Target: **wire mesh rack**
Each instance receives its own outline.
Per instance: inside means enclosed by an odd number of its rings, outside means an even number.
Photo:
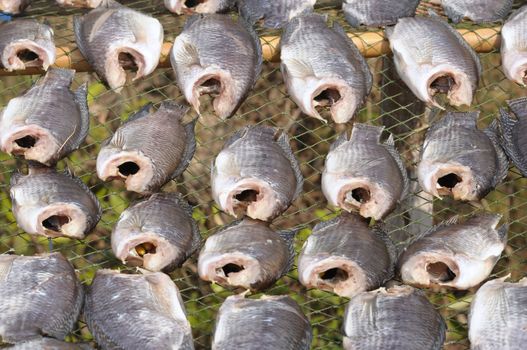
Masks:
[[[18,161],[4,154],[0,154],[0,253],[10,252],[26,255],[58,250],[71,261],[83,283],[90,284],[96,270],[103,268],[129,269],[114,257],[110,247],[110,233],[121,212],[138,196],[125,190],[121,182],[101,182],[95,174],[95,160],[101,145],[129,114],[149,102],[157,104],[165,100],[185,102],[175,83],[174,74],[166,61],[150,76],[125,86],[120,95],[106,88],[88,68],[75,47],[72,20],[74,14],[81,14],[84,10],[59,8],[54,1],[33,1],[25,16],[48,20],[54,29],[56,46],[65,48],[66,64],[77,68],[74,87],[87,81],[91,124],[89,136],[81,148],[59,163],[59,168],[69,168],[87,184],[99,199],[104,209],[102,219],[94,231],[81,240],[55,238],[51,248],[47,239],[28,235],[19,229],[11,212],[8,186],[11,173],[20,165]],[[273,228],[301,228],[296,238],[296,247],[298,251],[316,223],[336,215],[336,210],[328,207],[319,185],[325,156],[338,133],[351,129],[351,125],[326,124],[303,115],[287,94],[276,59],[277,30],[258,30],[268,50],[262,73],[253,91],[233,118],[223,121],[213,115],[209,101],[203,103],[204,108],[196,126],[197,150],[190,166],[182,176],[166,185],[164,191],[180,191],[194,207],[193,216],[199,224],[203,240],[233,219],[220,211],[211,197],[210,180],[210,164],[232,132],[248,124],[261,124],[279,127],[287,132],[305,178],[304,191],[283,216],[273,221]],[[381,31],[353,32],[335,6],[318,6],[317,12],[327,13],[331,19],[341,23],[366,54],[374,79],[374,86],[366,104],[354,120],[383,126],[395,136],[397,148],[403,156],[411,176],[411,194],[386,221],[392,237],[401,244],[414,235],[432,225],[455,214],[467,215],[478,209],[469,204],[456,202],[450,199],[438,200],[420,191],[414,170],[418,161],[420,148],[428,125],[437,115],[418,101],[397,76]],[[503,216],[510,226],[507,246],[491,277],[502,276],[511,273],[513,281],[523,277],[527,269],[527,182],[515,168],[511,168],[506,180],[482,201],[482,206]],[[483,66],[483,74],[471,110],[480,110],[479,126],[488,125],[505,101],[525,95],[525,90],[508,81],[502,73],[498,49],[499,26],[478,27],[461,24],[465,37],[472,37]],[[312,349],[339,349],[342,343],[341,327],[346,299],[323,291],[307,290],[301,286],[295,268],[265,294],[288,294],[299,303],[311,322],[314,334]],[[196,270],[196,254],[171,276],[182,293],[197,349],[206,349],[210,347],[216,313],[223,300],[235,292],[200,280]],[[448,330],[445,350],[468,349],[467,330],[467,312],[475,289],[460,291],[438,288],[426,292],[447,322]],[[185,17],[170,14],[160,1],[122,1],[131,7],[153,15],[163,23],[166,41],[171,43],[181,30]],[[14,75],[9,76],[4,71],[0,75],[0,107],[29,88],[39,75]],[[71,341],[92,341],[89,331],[81,319],[76,330],[67,338]],[[417,11],[422,12],[435,5],[424,2]]]

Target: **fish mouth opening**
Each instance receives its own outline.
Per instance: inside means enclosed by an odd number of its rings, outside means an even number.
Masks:
[[[156,252],[157,246],[152,242],[144,242],[137,245],[133,248],[135,252],[138,256],[142,258],[143,257],[147,254],[155,254]]]
[[[366,202],[370,200],[371,196],[370,191],[366,188],[359,187],[354,189],[349,192],[348,192],[347,196],[349,196],[355,200],[357,202],[361,204]]]
[[[63,225],[68,224],[71,220],[72,219],[68,216],[64,215],[53,215],[49,217],[42,221],[42,225],[45,229],[57,232],[60,232]]]
[[[319,275],[320,279],[322,279],[325,283],[332,284],[337,284],[341,282],[346,281],[349,277],[348,272],[340,268],[336,267],[335,267],[322,272]]]
[[[457,276],[450,268],[446,263],[440,262],[433,262],[435,263],[430,263],[426,266],[426,270],[429,275],[431,280],[442,283],[446,282],[450,282],[454,280]]]
[[[40,56],[38,54],[31,50],[27,49],[21,49],[23,50],[19,50],[16,54],[19,59],[23,62],[26,63],[35,61],[39,60]]]
[[[14,141],[19,147],[24,148],[30,148],[34,147],[38,140],[36,137],[30,135],[26,135],[26,136],[16,139]]]
[[[438,177],[437,184],[441,187],[447,188],[452,190],[455,186],[463,181],[461,177],[454,173],[449,173],[445,175],[439,178]]]
[[[120,66],[125,69],[129,69],[134,72],[137,72],[138,68],[138,65],[136,59],[131,53],[123,51],[124,52],[119,52],[118,57],[118,61]]]
[[[206,77],[205,80],[199,83],[199,90],[200,94],[204,94],[219,95],[221,92],[221,86],[222,88],[221,80],[217,78],[219,77],[211,76],[213,77]]]
[[[247,189],[249,190],[244,190],[233,197],[239,202],[248,202],[246,203],[256,202],[258,197],[259,193],[257,190],[251,189]]]
[[[430,83],[430,89],[436,93],[447,93],[453,89],[456,85],[456,81],[454,77],[452,75],[448,74],[444,74],[437,77]]]
[[[192,8],[196,7],[201,4],[206,2],[208,0],[187,0],[184,2],[184,6],[186,6],[188,8]]]
[[[257,202],[261,199],[260,192],[258,189],[245,189],[239,192],[233,194],[232,199],[233,197],[233,212],[237,215],[241,215],[247,212],[249,206]]]
[[[341,99],[341,95],[338,89],[332,87],[328,87],[316,95],[313,99],[314,100],[317,107],[330,107],[336,103]]]
[[[216,274],[222,274],[227,277],[232,274],[241,272],[242,271],[246,269],[243,265],[240,265],[232,263],[228,263],[216,269]]]
[[[119,174],[125,177],[129,177],[128,176],[137,174],[140,170],[140,168],[138,164],[134,162],[128,161],[123,163],[117,167],[118,169]]]

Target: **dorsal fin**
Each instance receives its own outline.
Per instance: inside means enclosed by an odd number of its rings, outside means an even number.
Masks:
[[[365,142],[381,144],[380,143],[381,136],[384,128],[383,126],[376,126],[360,123],[354,123],[350,139],[351,142]]]
[[[390,154],[395,161],[401,173],[403,180],[403,188],[399,202],[403,200],[408,194],[410,186],[410,181],[406,167],[402,158],[400,154],[395,147],[394,139],[393,138],[393,134],[390,135],[383,145]]]
[[[459,215],[455,215],[450,218],[439,223],[439,224],[431,226],[431,227],[424,231],[418,234],[411,238],[409,243],[408,246],[425,237],[449,226],[457,224],[459,220]]]
[[[248,32],[252,39],[256,55],[258,60],[255,69],[255,77],[259,76],[261,72],[261,68],[263,60],[261,41],[258,35],[251,24],[250,24],[242,17],[238,17],[238,21],[242,26],[246,28]]]
[[[323,221],[318,222],[313,228],[312,231],[312,233],[325,230],[330,227],[337,225],[340,221],[341,220],[341,216],[338,216],[331,219]]]
[[[518,120],[525,119],[527,119],[527,97],[521,97],[523,98],[519,98],[511,100],[507,100],[506,102],[510,109],[515,115]]]
[[[389,256],[390,262],[390,269],[384,277],[384,281],[387,281],[393,278],[395,273],[395,267],[398,260],[398,255],[397,249],[395,244],[386,231],[385,226],[381,224],[377,224],[370,228],[371,230],[377,237],[383,241],[386,247]]]
[[[60,82],[60,85],[67,87],[69,87],[73,81],[75,74],[75,70],[69,69],[50,67],[46,73],[43,77],[39,79],[35,85],[43,85],[48,83],[51,81],[55,81]]]
[[[443,128],[450,128],[463,127],[473,129],[477,129],[477,119],[479,115],[480,111],[474,111],[472,112],[447,112],[443,117],[436,121],[431,124],[428,130],[430,132]]]
[[[294,239],[299,230],[300,229],[293,229],[289,230],[281,230],[276,233],[286,242],[288,249],[289,256],[287,263],[281,273],[280,277],[284,276],[293,267],[296,253],[295,254],[295,250]]]
[[[178,166],[170,178],[174,179],[180,176],[186,169],[189,165],[194,155],[196,149],[195,126],[199,118],[196,118],[184,125],[186,136],[186,146],[182,157],[180,162]]]
[[[89,51],[87,49],[84,45],[84,41],[83,26],[84,19],[82,16],[76,15],[74,16],[73,17],[73,28],[75,39],[76,44],[83,57],[91,64],[89,61],[91,60],[91,59],[88,54]]]
[[[509,161],[500,143],[499,136],[497,121],[495,118],[490,125],[483,131],[489,138],[494,147],[496,153],[497,159],[497,169],[494,175],[492,187],[495,187],[501,183],[506,177],[508,173],[509,165]]]
[[[349,141],[348,137],[348,133],[349,132],[345,131],[343,132],[337,136],[336,140],[332,143],[330,147],[329,152],[332,152],[343,144]]]
[[[83,83],[74,93],[74,98],[77,105],[79,109],[81,122],[79,131],[77,135],[78,135],[75,141],[72,145],[72,150],[77,149],[83,143],[87,136],[89,131],[90,121],[90,117],[88,105],[87,100],[87,83]]]
[[[500,143],[506,153],[510,159],[522,173],[525,176],[527,176],[527,160],[518,147],[515,141],[515,132],[518,130],[517,125],[519,121],[513,118],[504,108],[500,108],[499,111],[500,139]]]
[[[127,120],[123,123],[123,125],[125,124],[148,116],[153,105],[151,101],[143,106],[136,112],[130,115]]]

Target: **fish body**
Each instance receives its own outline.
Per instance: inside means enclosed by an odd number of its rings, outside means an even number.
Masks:
[[[507,225],[497,227],[501,218],[500,214],[483,213],[474,215],[463,223],[457,223],[457,216],[452,220],[444,222],[427,230],[416,240],[406,248],[399,260],[398,266],[403,282],[407,284],[429,288],[432,284],[460,289],[466,289],[476,286],[489,276],[505,247],[507,236]]]
[[[86,322],[97,343],[102,350],[113,349],[131,350],[138,349],[150,350],[165,349],[194,350],[190,324],[186,317],[184,306],[178,289],[169,276],[160,272],[141,274],[124,274],[114,270],[98,270],[91,286],[87,288],[84,311]]]
[[[306,350],[310,349],[312,334],[311,325],[296,302],[287,295],[271,296],[264,295],[257,299],[248,299],[241,294],[230,296],[226,299],[220,308],[216,321],[215,331],[211,350],[234,350],[238,349],[251,350],[264,350],[285,349]]]
[[[478,56],[460,34],[445,21],[436,16],[426,17],[417,16],[409,18],[401,18],[394,27],[387,27],[386,32],[394,58],[395,66],[400,77],[420,100],[426,103],[443,109],[433,97],[438,93],[445,93],[451,106],[471,105],[482,71]]]
[[[194,130],[196,119],[183,125],[183,118],[188,111],[187,107],[166,101],[161,104],[157,111],[150,113],[151,104],[146,106],[128,118],[117,130],[109,141],[103,145],[98,155],[96,165],[98,177],[104,181],[113,178],[125,178],[126,190],[146,194],[155,192],[170,180],[181,175],[188,166],[195,152],[196,144]]]
[[[236,0],[164,0],[165,7],[170,11],[179,15],[185,14],[188,15],[194,13],[220,13],[228,10],[234,6]]]
[[[261,71],[262,55],[260,40],[252,28],[242,19],[235,20],[229,15],[215,14],[193,15],[188,19],[180,35],[175,39],[170,58],[172,66],[175,72],[178,86],[188,102],[200,114],[200,104],[199,97],[205,93],[214,96],[213,107],[216,115],[223,119],[230,117],[235,113],[248,95],[255,83]]]
[[[391,135],[385,143],[381,142],[382,127],[355,123],[349,140],[346,132],[341,134],[331,147],[326,159],[322,177],[322,189],[326,198],[331,205],[339,207],[347,211],[358,211],[364,217],[379,220],[387,216],[406,195],[409,184],[407,172],[403,162],[395,147]]]
[[[345,213],[334,219],[318,223],[305,243],[299,256],[298,265],[299,280],[306,287],[331,291],[340,296],[351,297],[361,292],[377,288],[393,277],[393,271],[394,259],[391,252],[394,248],[389,242],[388,236],[377,227],[370,228],[365,220],[357,214]]]
[[[263,19],[263,26],[269,28],[280,28],[286,25],[294,17],[304,13],[312,13],[316,0],[279,0],[275,1],[261,0],[238,0],[238,7],[241,16],[247,20],[250,24],[254,24],[259,20]]]
[[[41,235],[48,237],[67,237],[81,239],[88,233],[93,230],[100,219],[102,211],[97,198],[83,182],[69,173],[59,173],[49,168],[30,168],[28,176],[16,173],[11,176],[11,184],[10,193],[12,204],[12,211],[18,225],[27,233]]]
[[[94,350],[89,344],[83,343],[76,343],[66,342],[58,340],[51,338],[44,337],[20,343],[10,346],[4,348],[4,349],[15,350]]]
[[[70,86],[73,80],[75,71],[66,69],[50,68],[44,77],[39,79],[26,93],[18,97],[11,99],[6,107],[0,111],[0,144],[2,151],[10,154],[21,155],[28,160],[33,160],[46,165],[51,166],[77,148],[84,142],[89,130],[89,112],[87,102],[87,86],[83,85],[75,91],[70,91]]]
[[[134,266],[140,266],[151,271],[171,271],[175,268],[181,266],[186,259],[198,248],[200,237],[199,229],[192,217],[192,208],[182,197],[179,193],[156,193],[147,199],[132,205],[123,212],[113,230],[111,238],[113,251],[117,258],[127,264]]]
[[[208,238],[199,256],[198,263],[198,273],[203,280],[214,282],[223,285],[242,287],[256,291],[265,289],[271,286],[291,269],[295,255],[293,242],[295,231],[286,231],[276,232],[270,229],[267,223],[246,218],[225,228]]]
[[[373,26],[383,26],[393,24],[395,24],[399,18],[415,16],[414,15],[420,0],[344,0],[342,7],[346,20],[354,27],[359,27],[360,25]]]
[[[455,23],[460,23],[465,17],[476,23],[480,23],[493,22],[502,20],[507,16],[511,9],[513,4],[513,0],[442,0],[441,3],[446,15]]]
[[[104,0],[56,0],[57,4],[61,6],[67,7],[82,8],[95,8],[99,6],[103,1]]]
[[[5,13],[14,15],[22,13],[27,7],[30,4],[31,0],[0,0],[0,13]]]
[[[469,324],[469,332],[468,336],[470,341],[472,350],[491,350],[500,348],[510,350],[520,350],[524,348],[527,341],[527,330],[524,328],[527,323],[527,278],[523,278],[518,283],[504,282],[507,277],[490,280],[480,287],[470,305]]]
[[[372,84],[372,76],[367,63],[357,48],[336,21],[330,28],[327,23],[327,17],[319,14],[307,14],[296,17],[289,22],[285,28],[281,38],[281,70],[289,95],[305,114],[324,121],[317,108],[329,108],[331,116],[335,123],[345,123],[352,119],[354,115],[364,103],[371,90]]]
[[[41,67],[45,70],[55,62],[56,54],[56,50],[54,42],[54,34],[52,29],[49,25],[41,23],[33,19],[21,19],[2,23],[0,23],[0,66],[10,71],[17,70],[22,70],[28,67]]]
[[[103,0],[99,6],[81,17],[74,17],[74,27],[75,39],[79,50],[101,79],[105,81],[111,89],[119,92],[126,82],[125,67],[136,71],[133,81],[151,74],[157,66],[160,58],[163,41],[163,29],[161,23],[156,19],[126,7],[113,0]]]
[[[83,301],[83,288],[76,276],[73,266],[59,253],[34,256],[0,255],[0,337],[4,342],[11,343],[22,342],[45,335],[59,339],[63,339],[68,333],[72,331],[80,313]]]
[[[359,349],[364,350],[393,349],[418,350],[441,350],[445,338],[446,326],[441,316],[421,291],[408,286],[397,286],[388,289],[382,288],[374,291],[361,293],[352,298],[346,308],[343,327],[344,335],[343,346],[345,350]]]
[[[527,86],[527,39],[524,34],[527,30],[527,4],[514,12],[505,22],[501,29],[501,47],[500,51],[501,55],[503,72],[507,78],[523,86]]]
[[[527,177],[527,98],[518,98],[518,99],[507,101],[508,109],[500,108],[499,121],[500,139],[500,143],[509,158],[520,171],[524,177]]]
[[[426,135],[421,152],[421,158],[417,168],[418,179],[422,189],[426,192],[440,198],[444,195],[451,196],[456,200],[469,201],[479,201],[484,197],[504,179],[508,171],[508,161],[504,152],[500,145],[495,123],[491,124],[486,130],[479,130],[476,125],[479,112],[448,112],[443,118],[431,125]]]
[[[289,139],[286,133],[277,128],[261,126],[247,126],[234,134],[226,143],[214,161],[211,170],[211,179],[212,193],[216,202],[222,210],[236,217],[242,213],[254,219],[269,221],[282,214],[298,196],[302,192],[303,180],[298,163],[289,145]]]

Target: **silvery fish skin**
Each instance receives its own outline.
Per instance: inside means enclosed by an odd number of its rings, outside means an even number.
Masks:
[[[186,317],[186,312],[178,289],[169,276],[160,272],[139,274],[122,274],[115,270],[102,269],[97,271],[92,284],[87,288],[84,311],[86,322],[97,343],[101,349],[142,349],[146,350],[169,349],[190,350],[194,349],[190,324]]]
[[[213,162],[211,172],[211,184],[213,197],[221,210],[236,217],[242,213],[254,219],[265,221],[271,220],[282,214],[301,193],[303,184],[303,178],[297,161],[289,144],[289,139],[286,133],[277,128],[261,126],[247,126],[241,130],[237,131],[226,143],[221,151]]]
[[[398,262],[398,269],[404,283],[422,287],[428,287],[432,285],[451,287],[458,289],[466,289],[476,286],[489,276],[506,245],[508,225],[497,227],[501,218],[500,214],[482,213],[473,216],[462,223],[457,223],[457,217],[432,227],[421,235],[411,244],[405,250]]]
[[[0,23],[0,66],[10,71],[17,70],[22,70],[28,67],[41,67],[45,70],[55,62],[56,54],[56,50],[54,42],[54,34],[52,29],[49,25],[40,23],[36,20],[32,19],[20,19],[4,23]]]
[[[316,0],[279,0],[275,1],[261,0],[238,0],[238,6],[240,15],[246,19],[249,23],[254,24],[259,20],[263,19],[263,26],[269,28],[280,28],[284,26],[293,18],[303,13],[312,13]]]
[[[236,1],[237,0],[164,0],[165,7],[170,11],[179,15],[185,14],[188,15],[194,13],[216,13],[223,12],[233,7]]]
[[[241,287],[255,291],[263,290],[271,286],[291,269],[294,262],[295,253],[294,248],[294,236],[297,231],[284,231],[276,232],[269,228],[268,224],[261,221],[246,218],[230,225],[209,237],[200,253],[198,261],[198,272],[201,279],[223,285]]]
[[[507,16],[511,9],[513,4],[513,0],[441,0],[442,6],[447,16],[455,23],[460,23],[465,17],[476,23],[495,22],[503,19]]]
[[[516,283],[504,282],[509,276],[505,277],[492,280],[487,282],[480,287],[471,303],[469,318],[469,338],[472,350],[490,350],[497,349],[520,350],[524,348],[527,341],[527,332],[525,332],[525,324],[527,324],[527,276]]]
[[[381,26],[395,24],[399,18],[415,16],[414,15],[420,0],[344,0],[342,7],[347,22],[354,27],[359,27],[360,25],[373,26]]]
[[[237,349],[252,350],[262,350],[285,349],[306,350],[310,349],[312,331],[310,323],[296,302],[288,296],[284,295],[272,296],[264,295],[257,299],[246,299],[243,294],[228,296],[220,308],[216,321],[215,331],[211,350],[233,350]]]
[[[27,233],[41,235],[48,237],[65,237],[81,239],[88,233],[94,229],[101,217],[102,210],[96,197],[80,179],[68,173],[59,173],[50,168],[30,168],[27,176],[15,172],[11,177],[11,184],[10,193],[12,204],[12,211],[19,227]]]
[[[527,86],[527,39],[524,34],[527,29],[527,4],[514,12],[505,22],[501,29],[501,55],[503,72],[507,78],[523,86]]]
[[[111,89],[119,93],[126,82],[125,68],[136,70],[134,81],[152,73],[157,66],[160,58],[163,41],[163,29],[161,23],[156,19],[126,7],[113,0],[103,0],[101,5],[81,17],[74,17],[74,24],[75,39],[79,50],[101,79],[105,81]]]
[[[81,310],[83,299],[83,288],[76,276],[74,268],[60,253],[53,253],[35,256],[0,255],[0,319],[0,338],[6,343],[16,343],[45,335],[61,339],[73,330]]]
[[[99,6],[103,1],[104,0],[54,0],[61,6],[67,7],[82,8],[95,8]]]
[[[22,13],[30,3],[32,1],[30,0],[0,0],[0,13],[4,13],[13,14],[13,15]]]
[[[455,106],[466,105],[470,106],[481,76],[481,66],[478,56],[462,36],[445,21],[436,16],[428,17],[401,18],[395,26],[386,28],[386,32],[394,58],[397,72],[401,78],[418,98],[424,102],[443,109],[433,97],[438,93],[445,93],[450,105]]]
[[[385,142],[381,143],[381,136],[384,128],[365,124],[355,123],[349,140],[346,132],[340,135],[332,145],[325,161],[325,165],[322,175],[322,190],[326,198],[331,205],[339,207],[347,211],[358,211],[362,217],[378,220],[382,219],[394,210],[397,203],[405,197],[408,190],[409,182],[407,172],[403,162],[394,145],[392,136]]]
[[[233,115],[244,101],[253,87],[261,71],[262,55],[260,40],[252,28],[240,18],[236,21],[229,15],[215,14],[193,15],[188,19],[180,35],[176,38],[171,51],[171,63],[176,75],[177,84],[188,102],[200,114],[200,95],[207,94],[214,96],[213,107],[216,115],[223,119],[227,118]]]
[[[445,196],[452,196],[455,200],[470,201],[480,201],[506,177],[508,170],[508,161],[504,152],[500,145],[495,122],[485,130],[478,130],[477,125],[478,111],[474,112],[449,112],[441,119],[431,125],[427,132],[421,152],[421,158],[417,168],[417,176],[422,189],[426,192],[438,197]]]
[[[89,344],[81,343],[76,343],[66,342],[46,337],[32,340],[26,342],[18,343],[12,346],[6,347],[2,349],[17,350],[94,350]]]
[[[131,266],[140,266],[151,271],[170,271],[182,265],[185,260],[197,249],[200,242],[200,235],[198,226],[192,217],[192,208],[179,193],[156,193],[147,199],[132,205],[123,212],[113,230],[111,238],[112,250],[118,259]]]
[[[361,292],[377,288],[393,277],[394,259],[395,253],[387,235],[378,227],[370,228],[365,220],[357,214],[342,213],[339,217],[317,224],[305,243],[299,256],[298,267],[299,281],[308,288],[315,288],[330,291],[340,296],[351,297]]]
[[[371,90],[372,82],[372,76],[367,63],[357,48],[336,21],[328,28],[327,17],[317,14],[309,14],[299,16],[291,20],[285,28],[281,38],[281,70],[289,95],[306,115],[325,121],[320,115],[317,107],[328,108],[335,123],[345,123],[351,120],[355,114],[365,101]]]
[[[527,98],[520,98],[513,100],[506,101],[509,111],[504,108],[500,108],[499,120],[500,132],[500,142],[504,150],[509,158],[520,171],[524,177],[527,177]]]
[[[142,109],[128,118],[117,130],[109,141],[103,145],[98,155],[96,165],[98,177],[104,181],[115,178],[125,178],[126,190],[146,194],[154,192],[170,180],[181,175],[188,166],[194,154],[196,146],[194,131],[196,119],[183,125],[183,119],[189,108],[166,100],[160,106],[157,111],[150,113],[151,105],[147,105]]]
[[[343,346],[345,350],[359,349],[364,350],[394,349],[417,350],[441,350],[445,338],[446,326],[441,316],[421,291],[405,285],[387,289],[383,288],[369,292],[364,292],[352,298],[348,304],[345,312],[343,328],[344,334]]]
[[[3,151],[9,154],[20,155],[29,160],[33,160],[46,165],[51,166],[76,149],[83,143],[88,133],[90,120],[87,102],[87,87],[85,83],[75,91],[70,90],[70,86],[74,78],[75,71],[66,69],[50,68],[44,77],[39,79],[26,93],[18,97],[11,99],[6,107],[0,111],[0,146]]]

